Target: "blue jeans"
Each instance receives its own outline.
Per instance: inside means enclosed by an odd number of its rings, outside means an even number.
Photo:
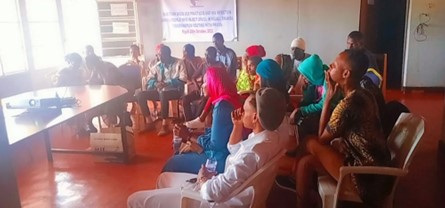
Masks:
[[[190,153],[177,154],[173,156],[167,161],[162,170],[162,172],[179,172],[192,173],[196,174],[198,173],[201,166],[203,164],[205,165],[207,159],[208,159],[207,155],[203,153],[199,154],[194,152],[188,152]],[[225,160],[218,160],[217,163],[217,172],[220,173],[224,172]]]

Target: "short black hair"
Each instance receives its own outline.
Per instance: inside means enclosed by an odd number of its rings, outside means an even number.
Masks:
[[[368,68],[369,62],[367,55],[366,55],[364,50],[360,49],[346,49],[342,54],[346,55],[347,63],[350,66],[351,74],[352,79],[356,82],[359,83],[361,79],[362,79]]]
[[[207,48],[206,51],[206,52],[210,54],[214,54],[216,57],[217,51],[217,49],[215,47],[211,46]]]
[[[168,46],[164,45],[162,45],[160,49],[160,53],[163,53],[161,54],[171,56],[171,50]]]
[[[253,57],[249,57],[249,59],[254,65],[258,66],[258,65],[263,59],[261,57],[257,56],[251,56]]]
[[[140,47],[138,45],[134,44],[132,44],[131,46],[130,44],[130,49],[131,49],[135,50],[140,51]]]
[[[355,40],[361,41],[364,40],[364,36],[361,32],[357,31],[351,31],[353,32],[349,33],[348,38]]]
[[[224,41],[224,38],[222,34],[218,32],[219,33],[215,33],[213,36],[214,39],[218,39]]]
[[[76,53],[70,53],[65,56],[65,61],[73,63],[80,64],[82,63],[82,56],[81,58],[80,54]]]
[[[191,44],[188,44],[184,45],[185,52],[186,50],[188,54],[188,55],[195,56],[195,47]]]

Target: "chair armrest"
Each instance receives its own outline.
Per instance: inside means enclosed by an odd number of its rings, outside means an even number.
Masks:
[[[376,166],[344,166],[340,168],[340,178],[342,178],[347,175],[352,174],[373,174],[380,175],[399,176],[405,176],[408,172],[403,170],[399,168],[388,167]]]

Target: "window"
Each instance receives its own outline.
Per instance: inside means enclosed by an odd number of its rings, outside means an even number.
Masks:
[[[59,25],[58,11],[57,9],[56,0],[26,0],[26,10],[29,27],[33,60],[35,69],[42,69],[56,66],[63,63],[64,50],[63,49],[61,31]]]
[[[95,0],[62,0],[62,9],[64,26],[65,36],[65,48],[67,52],[81,52],[86,45],[92,45],[98,55],[101,55],[101,41],[98,15],[97,4]],[[78,12],[81,11],[81,14]]]
[[[0,76],[37,69],[58,68],[63,66],[65,54],[73,52],[81,53],[85,45],[92,45],[99,53],[101,50],[101,41],[97,5],[96,0],[0,0]]]
[[[27,67],[27,62],[25,50],[23,40],[23,34],[20,22],[18,10],[18,6],[16,0],[0,0],[0,26],[1,30],[0,37],[0,69],[1,75],[6,75],[14,73],[21,72],[25,71]]]

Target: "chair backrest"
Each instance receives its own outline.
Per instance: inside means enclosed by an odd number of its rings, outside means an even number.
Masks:
[[[278,160],[284,155],[285,151],[281,151],[262,167],[252,175],[239,187],[233,191],[227,199],[231,199],[243,191],[250,187],[253,187],[254,194],[252,200],[250,207],[265,207],[265,205],[269,192],[272,187],[274,181],[278,170]]]
[[[127,64],[126,64],[119,66],[119,68],[118,68],[121,73],[123,77],[122,77],[124,81],[124,87],[128,89],[126,90],[133,91],[142,87],[142,83],[141,81],[142,79],[141,74],[141,70],[139,66],[135,65]]]
[[[407,170],[412,158],[414,152],[418,143],[424,132],[424,121],[422,117],[409,113],[401,113],[392,130],[388,138],[387,142],[391,157],[394,167],[400,168],[404,170]]]
[[[386,139],[389,136],[393,128],[401,113],[406,112],[404,113],[408,113],[410,112],[407,106],[406,106],[400,102],[395,100],[393,100],[386,103],[383,108],[383,115],[381,115],[381,119],[382,125]]]
[[[378,66],[380,71],[381,71],[382,78],[381,89],[384,97],[386,97],[387,81],[387,54],[385,53],[383,54],[375,54],[376,60]]]

